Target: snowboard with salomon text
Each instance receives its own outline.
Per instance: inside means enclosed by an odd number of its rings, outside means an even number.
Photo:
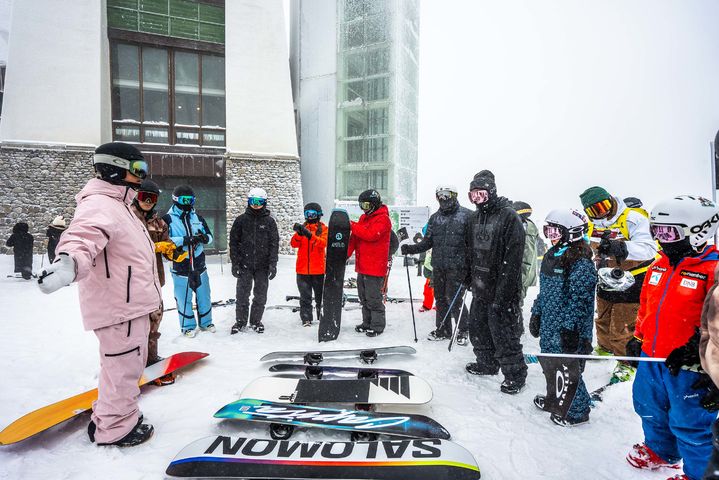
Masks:
[[[322,308],[318,331],[318,340],[322,342],[336,340],[339,334],[341,322],[344,275],[350,236],[350,221],[347,212],[342,209],[334,209],[329,219],[325,276],[323,285]]]
[[[416,349],[410,346],[390,346],[386,347],[372,347],[364,349],[317,350],[295,351],[279,351],[269,353],[260,358],[260,361],[300,361],[310,364],[318,364],[327,359],[358,358],[366,363],[371,363],[377,358],[382,356],[412,354],[416,354]]]
[[[254,439],[243,437],[213,436],[195,441],[182,449],[166,469],[166,474],[172,477],[266,479],[304,480],[313,479],[396,480],[480,480],[480,470],[472,454],[461,446],[446,440],[434,439],[409,439],[363,442],[315,442],[309,443],[287,440]]]

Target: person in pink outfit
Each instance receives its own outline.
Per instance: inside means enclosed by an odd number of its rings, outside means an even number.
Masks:
[[[97,401],[93,403],[93,410],[88,430],[89,439],[99,445],[133,446],[145,442],[154,432],[152,425],[144,423],[138,407],[139,388],[138,383],[146,364],[150,314],[160,307],[162,299],[156,264],[154,245],[145,227],[130,208],[140,183],[149,170],[142,154],[133,146],[118,142],[100,145],[95,151],[93,162],[97,178],[91,179],[76,197],[77,205],[74,218],[58,243],[56,260],[41,272],[37,283],[44,293],[51,293],[77,280],[84,329],[94,331],[99,341],[100,369]]]

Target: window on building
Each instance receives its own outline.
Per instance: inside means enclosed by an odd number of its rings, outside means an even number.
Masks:
[[[115,140],[159,144],[178,144],[202,146],[225,146],[225,84],[224,57],[205,53],[120,42],[112,42],[111,47],[112,95],[113,101],[113,130]]]
[[[381,195],[387,192],[388,184],[388,173],[386,169],[379,170],[346,171],[344,175],[345,185],[345,197],[355,197],[367,189],[375,189],[379,191]]]

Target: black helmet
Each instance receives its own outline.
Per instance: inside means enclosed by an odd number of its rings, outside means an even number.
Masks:
[[[519,214],[522,219],[527,220],[531,216],[532,212],[532,208],[528,203],[521,201],[514,201],[512,205],[513,209]]]
[[[317,222],[323,214],[321,206],[315,202],[308,202],[304,207],[304,217],[308,222],[313,223]]]
[[[138,191],[145,192],[154,193],[160,195],[161,191],[159,187],[153,180],[149,179],[144,179],[140,185]]]
[[[173,191],[172,198],[175,205],[182,210],[186,210],[187,211],[192,210],[195,202],[195,195],[193,189],[188,185],[178,185]]]
[[[148,165],[140,151],[132,145],[121,142],[114,142],[101,145],[96,148],[93,159],[93,164],[98,177],[107,182],[118,185],[127,185],[136,187],[136,184],[130,184],[124,181],[125,175],[128,171],[133,175],[141,179],[146,178],[148,171]]]
[[[380,193],[374,189],[370,189],[363,192],[359,195],[358,200],[360,206],[365,213],[371,213],[378,209],[382,205]]]

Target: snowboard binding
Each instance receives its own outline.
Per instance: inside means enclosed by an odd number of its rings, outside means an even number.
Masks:
[[[368,364],[372,364],[376,361],[377,357],[377,354],[375,350],[364,350],[360,352],[360,361],[363,363]]]

